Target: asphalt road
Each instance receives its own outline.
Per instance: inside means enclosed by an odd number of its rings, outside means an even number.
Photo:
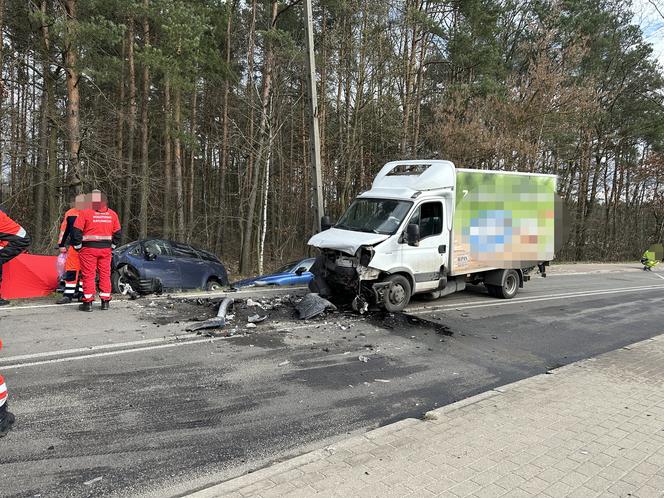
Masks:
[[[114,302],[109,313],[80,314],[74,307],[43,307],[41,302],[0,310],[0,336],[5,344],[0,360],[0,370],[7,379],[12,410],[18,418],[14,430],[0,442],[0,495],[10,496],[176,495],[228,479],[278,460],[329,444],[338,438],[424,412],[485,390],[663,333],[664,274],[635,271],[635,267],[611,266],[590,268],[591,272],[561,267],[545,279],[534,277],[513,301],[491,299],[479,288],[431,302],[414,301],[404,317],[375,314],[362,318],[340,312],[306,324],[289,319],[288,307],[268,311],[272,316],[248,334],[241,323],[235,337],[205,337],[183,332],[187,319],[211,314],[214,308],[164,299],[144,299],[133,302]]]

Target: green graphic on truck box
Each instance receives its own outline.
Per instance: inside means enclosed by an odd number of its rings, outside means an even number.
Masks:
[[[456,204],[454,218],[454,252],[452,256],[452,273],[456,274],[490,268],[523,268],[539,262],[552,260],[554,256],[555,234],[555,202],[556,180],[555,176],[500,173],[488,173],[477,170],[457,170],[456,181]]]

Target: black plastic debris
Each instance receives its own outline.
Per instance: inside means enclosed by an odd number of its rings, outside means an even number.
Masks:
[[[191,325],[184,330],[189,331],[196,331],[205,329],[222,328],[226,325],[226,315],[230,306],[232,306],[234,302],[234,298],[224,298],[219,307],[216,318],[209,319],[199,323]]]
[[[335,311],[337,310],[336,306],[326,299],[315,293],[308,293],[295,307],[301,320],[309,319],[328,311]]]

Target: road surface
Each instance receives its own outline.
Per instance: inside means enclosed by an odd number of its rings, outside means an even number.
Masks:
[[[43,302],[18,305],[0,310],[0,336],[6,345],[0,357],[0,371],[7,379],[13,412],[18,416],[14,431],[1,440],[0,473],[2,496],[88,496],[104,494],[120,496],[177,496],[330,443],[342,437],[424,412],[509,382],[660,334],[664,317],[664,274],[638,272],[636,266],[555,267],[546,280],[535,276],[513,301],[496,300],[477,289],[431,302],[413,301],[406,315],[372,315],[362,318],[341,312],[307,324],[290,319],[288,309],[268,310],[272,317],[254,329],[236,325],[238,336],[204,338],[184,331],[188,319],[211,314],[213,307],[165,299],[113,302],[110,312],[80,313],[73,307],[44,306]]]

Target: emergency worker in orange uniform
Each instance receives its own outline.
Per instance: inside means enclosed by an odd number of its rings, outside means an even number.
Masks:
[[[4,377],[0,374],[0,437],[5,436],[15,421],[14,415],[8,411],[8,395]],[[0,349],[2,349],[2,341],[0,341]]]
[[[101,301],[101,310],[108,310],[111,297],[111,277],[112,249],[121,242],[121,228],[117,214],[112,210],[108,208],[105,195],[98,191],[93,191],[91,195],[92,208],[80,211],[75,223],[71,241],[75,249],[79,250],[79,254],[83,283],[83,302],[79,307],[80,311],[92,312],[92,304],[96,292],[95,277],[99,272],[99,294]]]
[[[60,253],[67,253],[67,258],[65,264],[65,289],[62,297],[56,304],[66,304],[71,303],[76,296],[81,294],[81,277],[79,256],[78,252],[72,246],[70,241],[76,219],[80,210],[84,208],[85,195],[79,193],[76,197],[70,209],[65,213],[60,228],[59,242],[58,243]]]
[[[0,210],[0,289],[2,280],[2,269],[3,265],[26,250],[30,243],[30,239],[25,230],[25,229]],[[9,304],[9,301],[5,300],[0,295],[0,306]]]

